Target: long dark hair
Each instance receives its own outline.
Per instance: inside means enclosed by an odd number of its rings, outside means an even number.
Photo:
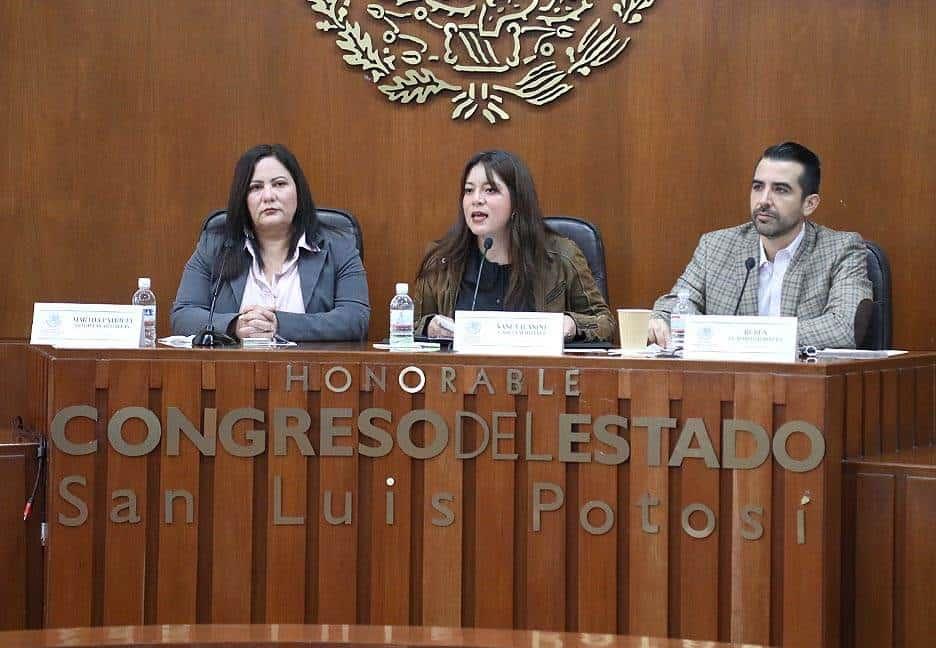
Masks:
[[[495,184],[495,173],[508,188],[512,212],[508,221],[509,251],[511,269],[505,303],[508,308],[520,308],[530,304],[541,309],[542,304],[535,304],[534,279],[542,272],[546,262],[546,231],[533,179],[525,163],[514,154],[500,150],[478,152],[465,165],[459,185],[457,215],[455,223],[443,237],[435,242],[421,264],[416,279],[423,279],[440,272],[450,272],[449,281],[460,282],[469,255],[478,252],[477,238],[467,226],[463,209],[464,184],[472,169],[479,164],[483,166],[488,182]]]
[[[300,238],[304,234],[311,245],[320,227],[308,182],[296,158],[285,146],[278,144],[262,144],[253,147],[244,153],[235,165],[228,201],[225,237],[231,244],[231,252],[223,273],[223,278],[228,279],[240,275],[250,263],[250,256],[243,253],[245,239],[253,250],[262,270],[263,266],[262,255],[257,244],[255,230],[247,206],[247,196],[256,165],[262,158],[273,157],[285,166],[292,177],[297,190],[297,208],[292,221],[287,258],[294,254]]]

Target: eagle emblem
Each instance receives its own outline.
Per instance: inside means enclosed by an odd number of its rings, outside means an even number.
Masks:
[[[543,106],[572,91],[574,81],[615,60],[631,42],[630,32],[643,22],[643,14],[655,4],[655,0],[616,0],[607,15],[589,16],[597,13],[593,0],[386,0],[351,6],[351,0],[307,0],[318,19],[315,27],[324,32],[333,32],[345,63],[362,70],[390,102],[425,104],[438,97],[447,96],[453,105],[451,118],[467,120],[480,117],[492,124],[509,119],[507,100],[520,101],[535,106]]]

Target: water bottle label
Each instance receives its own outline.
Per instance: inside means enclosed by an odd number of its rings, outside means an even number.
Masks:
[[[391,311],[390,316],[390,330],[406,334],[410,333],[413,328],[413,324],[414,314],[412,310],[405,310]]]
[[[143,306],[143,318],[145,319],[149,318],[156,319],[156,305],[150,306]]]

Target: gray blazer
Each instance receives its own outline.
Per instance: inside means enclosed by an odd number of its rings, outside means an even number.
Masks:
[[[353,238],[329,229],[321,228],[317,240],[308,242],[315,252],[301,249],[298,265],[301,289],[306,313],[277,312],[278,334],[291,341],[344,341],[365,339],[368,330],[370,311],[365,271]],[[212,288],[217,280],[219,254],[224,240],[224,218],[213,218],[200,237],[195,251],[185,266],[171,314],[172,331],[177,335],[191,335],[199,333],[207,324]],[[244,272],[228,281],[223,281],[218,296],[213,322],[216,331],[225,332],[238,314],[249,271],[248,266]],[[249,254],[246,250],[231,248],[229,254]]]
[[[783,278],[780,315],[798,317],[798,344],[821,347],[856,347],[856,327],[863,331],[872,293],[867,273],[867,253],[862,238],[854,232],[839,232],[807,221],[804,237]],[[746,272],[745,260],[750,257],[759,260],[759,235],[752,223],[703,234],[690,262],[670,292],[655,301],[653,314],[668,321],[679,291],[687,289],[698,313],[714,315],[733,315]],[[758,315],[758,272],[756,266],[751,272],[740,303],[738,315]]]

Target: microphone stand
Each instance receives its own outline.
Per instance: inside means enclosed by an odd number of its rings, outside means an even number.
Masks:
[[[476,279],[476,285],[473,296],[471,307],[471,311],[474,311],[480,282],[481,275],[484,263],[486,260],[486,253],[490,250],[493,245],[493,238],[488,237],[483,240],[482,258],[479,267]]]
[[[733,314],[735,316],[737,316],[740,305],[751,271],[756,264],[754,257],[748,257],[745,261],[746,274],[742,286]]]
[[[192,347],[211,348],[218,346],[232,346],[237,344],[236,340],[225,334],[216,332],[213,322],[213,317],[215,313],[216,303],[220,288],[221,279],[231,245],[231,241],[227,240],[224,243],[224,252],[222,256],[218,277],[212,292],[212,297],[209,310],[207,325],[193,340]]]

